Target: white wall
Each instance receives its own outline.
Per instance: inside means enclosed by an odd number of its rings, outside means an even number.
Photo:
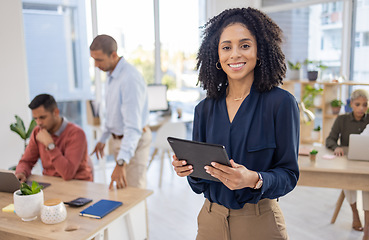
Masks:
[[[31,113],[27,106],[29,103],[29,90],[28,86],[24,36],[23,28],[22,7],[21,0],[0,0],[0,27],[1,31],[0,46],[0,66],[1,74],[0,80],[1,84],[0,91],[0,109],[1,113],[0,122],[0,151],[1,155],[0,162],[0,169],[6,169],[11,166],[17,164],[24,150],[23,140],[15,133],[10,130],[10,124],[16,121],[13,115],[17,114],[23,119],[27,128],[31,118]]]
[[[206,0],[207,9],[206,7],[207,12],[206,14],[208,19],[209,19],[218,14],[222,12],[223,10],[231,8],[239,8],[248,7],[259,8],[260,6],[260,2],[262,1],[248,0],[234,0],[230,1],[218,0]]]

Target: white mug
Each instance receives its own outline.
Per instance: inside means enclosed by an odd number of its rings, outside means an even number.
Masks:
[[[45,201],[43,207],[42,205],[41,214],[41,221],[46,224],[54,224],[59,223],[65,220],[67,216],[67,211],[63,202],[59,199],[52,199]]]

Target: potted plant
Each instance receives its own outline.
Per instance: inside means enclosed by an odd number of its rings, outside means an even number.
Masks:
[[[308,109],[314,106],[314,105],[319,107],[320,105],[321,107],[321,100],[319,104],[317,100],[314,99],[318,96],[321,98],[321,93],[322,95],[323,89],[321,88],[316,88],[313,86],[309,84],[307,84],[304,89],[304,94],[303,92],[302,100],[306,108],[308,108]]]
[[[314,141],[316,141],[320,139],[320,136],[321,128],[322,127],[318,126],[316,128],[315,127],[311,133],[311,139]]]
[[[313,60],[305,59],[304,64],[307,68],[307,76],[309,81],[316,81],[318,77],[318,72],[319,70],[323,71],[323,70],[327,69],[327,66],[322,64],[322,61],[317,61]]]
[[[23,121],[19,116],[15,115],[16,121],[17,122],[13,123],[10,125],[10,129],[19,135],[24,141],[24,149],[26,149],[27,145],[27,141],[31,134],[34,128],[37,124],[33,118],[28,128],[28,130],[26,130],[25,126]]]
[[[33,181],[30,187],[27,183],[22,183],[20,189],[14,192],[13,196],[15,213],[24,221],[30,221],[35,220],[40,213],[44,202],[44,198],[42,190],[43,186],[38,184],[37,182]]]
[[[313,163],[317,162],[316,161],[316,156],[318,152],[317,150],[313,149],[312,149],[309,154],[310,158],[310,161]]]
[[[23,121],[19,116],[15,115],[16,122],[11,124],[10,127],[11,130],[16,133],[23,139],[24,143],[24,150],[25,150],[27,146],[27,142],[34,128],[37,124],[35,120],[33,118],[29,125],[28,130],[26,130],[25,126]],[[8,169],[10,170],[15,170],[17,166],[13,166]]]
[[[301,78],[301,64],[298,60],[296,63],[294,63],[290,61],[288,61],[288,67],[290,71],[289,72],[289,79],[294,80],[300,80]]]
[[[343,104],[343,102],[342,101],[338,99],[335,99],[330,102],[330,103],[332,110],[332,114],[339,114],[341,108]]]

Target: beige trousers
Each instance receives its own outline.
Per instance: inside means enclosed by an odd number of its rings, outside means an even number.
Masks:
[[[345,197],[348,202],[350,205],[354,204],[357,200],[357,190],[344,190]],[[362,191],[362,198],[363,210],[365,211],[369,211],[369,192],[367,191]]]
[[[126,167],[127,181],[128,186],[140,188],[146,188],[146,173],[152,137],[151,131],[149,127],[145,127],[142,135],[138,143],[134,156],[130,160]],[[114,157],[116,159],[120,149],[121,143],[121,139],[113,139],[112,141]]]
[[[204,204],[198,216],[198,234],[196,240],[248,240],[263,240],[288,239],[284,218],[279,206],[276,200],[264,199],[260,200],[257,204],[251,204],[247,203],[242,209],[229,209],[221,205],[213,203],[206,199]]]

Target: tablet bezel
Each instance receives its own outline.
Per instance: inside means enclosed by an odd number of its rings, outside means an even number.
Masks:
[[[204,166],[210,166],[211,162],[215,162],[232,167],[227,154],[224,145],[213,144],[202,142],[193,141],[172,137],[168,137],[167,140],[176,156],[180,160],[186,160],[188,165],[192,165],[194,171],[188,176],[194,177],[220,182],[220,180],[213,177],[205,171]]]

